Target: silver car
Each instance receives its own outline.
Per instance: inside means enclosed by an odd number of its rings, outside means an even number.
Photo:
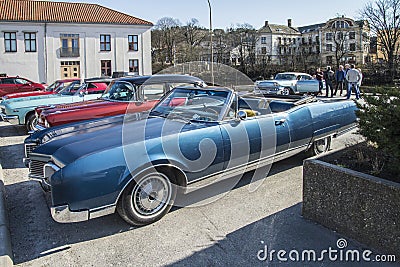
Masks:
[[[305,73],[293,72],[285,72],[283,73],[278,73],[273,80],[269,80],[257,81],[255,85],[255,92],[263,94],[280,94],[284,95],[295,94],[306,94],[310,93],[314,94],[318,94],[319,90],[319,81],[315,79],[310,75]]]

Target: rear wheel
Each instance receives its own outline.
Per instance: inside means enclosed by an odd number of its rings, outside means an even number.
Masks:
[[[117,210],[120,216],[129,224],[138,226],[152,223],[162,218],[166,214],[167,214],[173,205],[176,195],[176,186],[172,184],[173,179],[173,175],[155,171],[141,175],[139,179],[133,180],[125,189],[122,194],[117,206]]]
[[[30,113],[26,118],[26,122],[25,124],[28,132],[31,131],[32,131],[36,130],[37,120],[37,119],[34,113]]]
[[[329,136],[315,141],[314,141],[309,151],[310,156],[313,156],[322,154],[326,152],[330,149],[331,143],[331,137]]]
[[[289,88],[285,88],[282,90],[282,94],[285,95],[290,95],[290,89]]]

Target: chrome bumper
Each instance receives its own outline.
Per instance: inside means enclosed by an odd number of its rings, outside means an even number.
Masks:
[[[51,215],[54,220],[59,223],[65,223],[80,222],[96,218],[114,213],[116,208],[115,205],[108,206],[91,210],[71,211],[68,205],[61,205],[63,206],[50,207]]]
[[[12,124],[19,124],[19,119],[18,115],[7,115],[3,113],[0,113],[0,116],[4,122],[5,121],[10,122]]]

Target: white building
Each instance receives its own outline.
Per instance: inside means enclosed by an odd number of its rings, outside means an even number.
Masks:
[[[0,0],[0,73],[5,73],[10,76],[19,75],[40,82],[50,83],[57,79],[64,78],[83,78],[98,77],[103,75],[111,76],[113,72],[131,72],[142,75],[152,74],[151,59],[151,31],[152,23],[96,4],[73,3],[25,0]]]
[[[358,21],[342,16],[341,17],[333,18],[324,23],[309,25],[301,27],[293,27],[291,18],[286,25],[269,24],[267,20],[264,26],[259,29],[259,39],[256,45],[256,54],[258,59],[276,64],[281,64],[290,61],[299,60],[299,58],[306,63],[313,65],[337,65],[346,63],[363,64],[367,61],[369,55],[370,39],[370,29],[367,21],[363,20]]]

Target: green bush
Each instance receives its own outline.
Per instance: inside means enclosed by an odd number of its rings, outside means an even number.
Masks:
[[[365,104],[361,102],[357,104],[359,109],[357,113],[359,120],[359,126],[360,132],[367,140],[371,142],[379,149],[383,151],[387,158],[388,167],[395,173],[400,174],[400,93],[398,89],[394,88],[378,88],[374,90],[373,94],[364,95]]]

